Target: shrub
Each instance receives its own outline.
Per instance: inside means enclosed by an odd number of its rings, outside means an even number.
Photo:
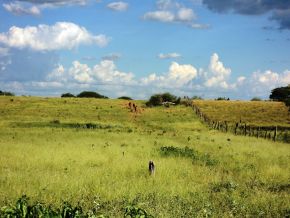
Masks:
[[[0,89],[0,96],[15,96],[15,94],[14,93],[2,91]]]
[[[262,99],[258,97],[254,97],[250,100],[253,101],[261,101]]]
[[[202,100],[204,99],[200,96],[194,95],[196,96],[194,96],[190,99],[195,100]]]
[[[63,98],[72,98],[76,97],[76,96],[70,93],[65,93],[60,96]]]
[[[126,96],[122,96],[117,99],[132,100],[134,100],[130,97]]]
[[[178,98],[175,96],[167,92],[166,93],[160,94],[155,94],[151,96],[148,102],[146,102],[146,105],[149,106],[159,106],[163,104],[161,103],[167,102],[171,102],[175,104],[176,104],[176,105],[181,103],[181,99],[180,97]]]
[[[77,97],[82,98],[99,98],[108,99],[108,97],[98,94],[100,93],[89,91],[85,91],[81,92],[81,93],[77,95]]]
[[[159,94],[154,94],[156,95],[152,95],[149,100],[146,104],[148,106],[158,106],[162,105],[163,100],[161,95]]]
[[[229,101],[231,99],[224,97],[219,97],[214,100],[225,100]]]

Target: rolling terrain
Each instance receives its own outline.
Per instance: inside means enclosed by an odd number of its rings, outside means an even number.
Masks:
[[[123,217],[125,206],[136,205],[156,217],[228,217],[232,216],[243,217],[282,217],[289,216],[290,206],[290,149],[289,144],[251,137],[239,136],[210,129],[202,123],[190,107],[181,106],[147,108],[144,101],[134,101],[138,108],[137,112],[132,112],[126,100],[20,97],[0,97],[0,208],[6,205],[14,204],[18,198],[25,194],[29,197],[31,202],[42,202],[54,208],[60,207],[65,200],[74,205],[80,205],[85,212],[95,207],[96,214],[111,217]],[[268,120],[264,116],[263,124],[276,125],[281,122],[288,126],[286,115]],[[255,118],[258,114],[249,109],[247,115],[243,115],[242,120],[252,120],[256,124],[260,118]],[[153,160],[156,166],[155,175],[150,176],[148,172],[148,160]]]

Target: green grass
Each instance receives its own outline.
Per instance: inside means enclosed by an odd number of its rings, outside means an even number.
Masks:
[[[126,206],[134,203],[156,217],[227,217],[231,216],[246,217],[284,217],[290,211],[290,164],[290,151],[289,144],[280,143],[248,137],[236,136],[209,129],[200,122],[190,107],[179,106],[167,108],[161,107],[145,109],[143,101],[134,101],[142,111],[137,114],[131,113],[125,100],[69,99],[22,97],[7,97],[0,97],[0,206],[14,204],[18,198],[25,194],[34,202],[39,201],[56,208],[61,206],[64,200],[74,205],[80,204],[86,211],[98,204],[98,209],[101,213],[110,217],[122,217]],[[152,159],[156,165],[156,172],[154,176],[148,176],[148,162]],[[91,129],[78,127],[74,125],[87,123],[95,124],[97,128]],[[171,147],[174,152],[163,154],[161,147]],[[207,164],[206,158],[214,160],[214,164]],[[194,154],[198,154],[196,160]]]

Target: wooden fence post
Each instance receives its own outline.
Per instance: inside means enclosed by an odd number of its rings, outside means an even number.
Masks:
[[[276,141],[277,131],[277,127],[276,125],[274,133],[273,140]]]

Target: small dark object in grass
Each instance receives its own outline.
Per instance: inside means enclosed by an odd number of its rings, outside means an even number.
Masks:
[[[231,141],[230,137],[229,139],[228,137],[227,141]]]
[[[154,175],[155,173],[155,166],[153,161],[151,159],[149,162],[149,173],[150,175]]]

